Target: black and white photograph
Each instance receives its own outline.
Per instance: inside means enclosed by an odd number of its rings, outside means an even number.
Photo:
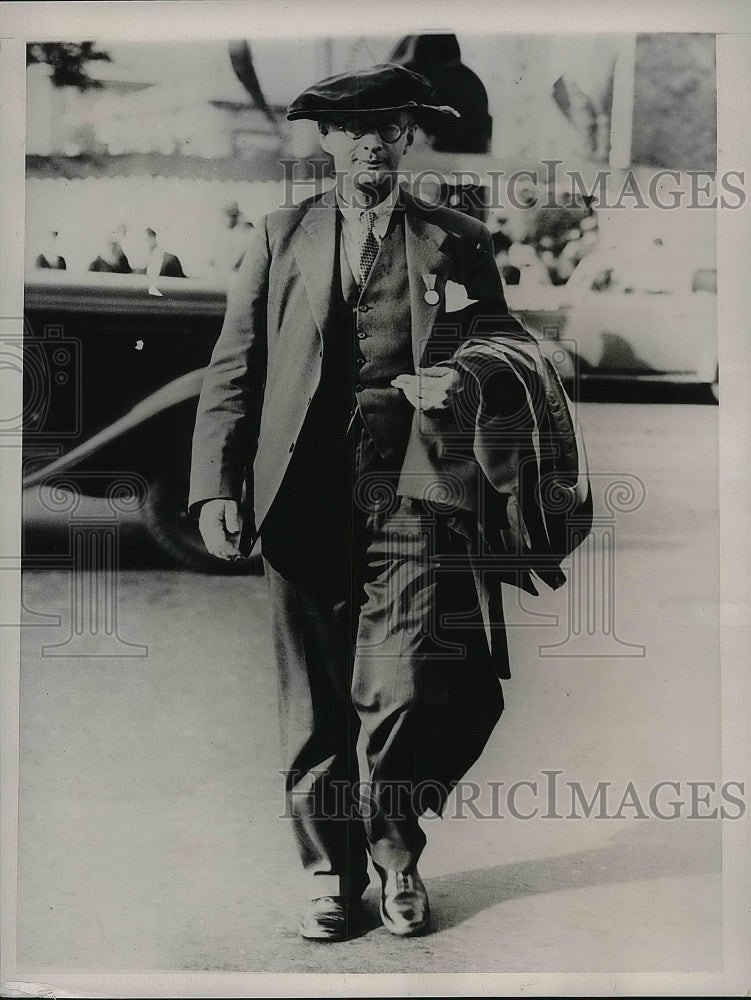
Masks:
[[[735,996],[751,991],[748,486],[749,42],[750,19],[740,3],[698,4],[524,3],[176,2],[6,5],[0,14],[3,154],[0,302],[2,513],[2,968],[2,997],[505,996]]]

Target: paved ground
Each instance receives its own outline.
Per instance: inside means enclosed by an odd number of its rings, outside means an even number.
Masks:
[[[397,941],[378,925],[375,889],[367,897],[369,926],[352,942],[323,947],[296,938],[295,858],[280,807],[275,679],[266,627],[268,608],[263,578],[217,578],[165,569],[138,541],[137,526],[124,525],[126,559],[113,600],[121,640],[149,647],[147,657],[42,657],[40,646],[63,642],[71,633],[71,574],[65,569],[26,572],[23,592],[30,626],[25,630],[21,680],[21,771],[18,958],[27,978],[54,982],[51,970],[220,970],[270,972],[713,972],[721,968],[720,831],[716,821],[686,818],[691,809],[689,781],[720,782],[716,456],[717,409],[708,405],[586,404],[580,409],[597,491],[598,526],[582,574],[602,572],[613,527],[607,516],[608,483],[624,474],[639,478],[646,492],[641,507],[618,514],[615,526],[615,627],[609,639],[601,634],[603,604],[594,598],[598,634],[568,635],[570,588],[510,608],[513,680],[505,685],[507,710],[485,754],[468,777],[481,784],[476,810],[454,806],[443,820],[425,820],[429,841],[421,867],[435,910],[435,932],[417,941]],[[589,798],[599,782],[607,782],[606,818],[572,819],[569,782],[579,782]],[[656,806],[669,814],[671,800],[684,801],[681,817],[660,821],[648,803],[649,789],[661,780],[681,783],[660,793]],[[509,816],[507,786],[522,780],[539,783],[519,790],[518,811],[540,810],[533,820]],[[545,771],[560,771],[557,803],[549,809]],[[628,803],[617,813],[631,781],[648,819]],[[38,612],[60,616],[60,625],[40,626]],[[540,655],[538,647],[555,645],[570,656]],[[490,782],[503,782],[495,809]],[[697,815],[720,803],[714,794],[709,806],[693,805]]]

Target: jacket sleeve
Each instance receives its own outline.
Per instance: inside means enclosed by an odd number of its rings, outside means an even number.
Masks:
[[[240,499],[245,478],[251,468],[256,449],[266,373],[266,320],[270,255],[267,225],[265,221],[256,228],[232,289],[229,294],[224,322],[205,374],[198,404],[192,447],[191,478],[188,505],[193,513],[201,503],[214,498]]]

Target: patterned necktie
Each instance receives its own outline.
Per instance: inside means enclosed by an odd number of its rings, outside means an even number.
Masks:
[[[363,236],[360,255],[360,285],[364,286],[377,255],[379,247],[376,237],[373,231],[376,215],[375,211],[362,211],[360,218]]]

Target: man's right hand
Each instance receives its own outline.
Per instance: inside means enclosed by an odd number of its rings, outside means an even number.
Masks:
[[[216,557],[225,560],[234,560],[242,557],[239,548],[242,520],[237,501],[225,499],[214,499],[206,502],[201,508],[199,516],[199,529],[207,550]]]

